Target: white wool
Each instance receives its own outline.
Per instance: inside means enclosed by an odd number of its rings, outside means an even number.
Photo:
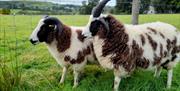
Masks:
[[[150,61],[150,65],[149,65],[148,69],[153,69],[157,66],[153,66],[154,61],[154,55],[155,53],[158,57],[160,54],[160,45],[161,43],[163,47],[163,51],[167,51],[166,48],[167,43],[166,39],[163,39],[161,35],[160,37],[159,31],[161,33],[167,38],[171,40],[173,40],[175,35],[176,36],[177,36],[177,41],[180,42],[180,40],[179,35],[178,37],[176,31],[177,29],[173,26],[169,24],[160,22],[156,22],[152,23],[148,23],[140,25],[124,25],[125,27],[125,32],[128,34],[129,38],[128,45],[132,46],[132,41],[135,40],[138,45],[144,50],[143,54],[143,58],[144,57]],[[113,62],[112,64],[110,57],[111,59],[112,55],[108,55],[105,57],[102,56],[102,46],[104,43],[104,41],[97,36],[95,36],[94,39],[93,44],[94,42],[94,49],[99,62],[103,68],[113,69]],[[157,43],[157,48],[155,52],[154,51],[146,35],[145,35],[146,33],[151,36],[153,40]],[[142,43],[140,35],[143,35],[145,38],[145,43],[143,46]],[[171,56],[167,56],[169,57],[163,58],[161,62],[164,63],[166,60],[171,58]],[[147,28],[151,28],[153,29],[158,33],[156,34],[149,29]]]
[[[177,34],[176,29],[175,27],[169,24],[160,22],[156,22],[152,23],[148,23],[140,25],[125,25],[125,31],[128,35],[129,36],[129,40],[128,44],[131,45],[132,41],[135,40],[138,45],[143,48],[144,51],[143,56],[144,57],[148,59],[149,59],[150,63],[149,69],[150,68],[155,68],[153,67],[152,66],[152,65],[154,61],[154,51],[146,35],[144,34],[146,33],[151,36],[154,41],[156,41],[157,45],[157,50],[156,48],[155,54],[158,55],[160,54],[160,42],[163,46],[163,52],[166,48],[166,43],[167,45],[166,39],[163,39],[160,35],[160,33],[158,37],[158,34],[160,32],[167,38],[173,40],[175,35]],[[145,37],[145,41],[146,41],[144,46],[142,46],[142,44],[140,36],[141,34]],[[157,33],[157,34],[153,34],[155,33],[151,31],[147,28],[151,28],[154,29]],[[162,62],[166,61],[167,60],[163,60]],[[166,57],[165,59],[167,59]]]
[[[71,34],[72,32],[71,37],[71,41],[70,48],[68,48],[65,52],[59,53],[57,47],[57,43],[56,39],[55,41],[52,42],[54,43],[48,44],[47,45],[50,52],[59,64],[63,67],[67,65],[69,65],[69,63],[65,62],[64,59],[61,58],[63,58],[67,55],[74,59],[77,59],[78,52],[83,50],[84,49],[88,48],[86,47],[90,45],[91,41],[92,40],[86,40],[83,42],[82,42],[76,37],[78,36],[76,32],[77,29],[81,30],[85,27],[71,27]]]

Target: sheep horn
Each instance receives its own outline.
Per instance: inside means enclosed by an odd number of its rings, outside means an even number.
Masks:
[[[107,2],[111,0],[104,0],[102,1],[97,5],[94,7],[92,11],[93,17],[99,17],[103,9],[107,3]]]
[[[49,16],[48,15],[44,15],[43,18],[48,18]]]
[[[56,23],[55,28],[54,26],[54,30],[59,30],[60,35],[63,30],[63,24],[58,18],[54,17],[47,17],[46,20],[51,20]]]

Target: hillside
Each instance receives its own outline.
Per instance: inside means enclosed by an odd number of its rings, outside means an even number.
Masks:
[[[0,1],[0,8],[12,9],[10,10],[15,9],[19,11],[15,13],[18,14],[55,14],[53,15],[58,14],[77,14],[75,13],[79,10],[80,6],[74,5],[66,5],[56,4],[49,2],[42,2],[26,1]],[[31,11],[35,11],[36,12],[31,12]]]

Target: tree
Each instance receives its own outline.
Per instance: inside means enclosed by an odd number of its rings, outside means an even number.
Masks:
[[[133,0],[132,5],[132,23],[133,25],[137,25],[138,23],[138,19],[140,6],[140,0]]]
[[[132,0],[116,0],[116,6],[115,7],[117,15],[118,14],[122,13],[126,14],[130,14],[132,5],[131,4]]]
[[[91,14],[91,12],[93,8],[93,7],[97,5],[99,0],[88,0],[88,2],[87,6],[85,2],[82,2],[83,5],[82,6],[80,9],[80,14]]]
[[[142,14],[147,13],[149,11],[150,5],[153,6],[155,6],[150,2],[153,0],[141,0],[140,8],[139,13]]]
[[[131,14],[132,6],[132,0],[116,0],[115,13],[118,14]],[[140,8],[139,13],[146,13],[149,9],[150,1],[152,0],[141,0]]]
[[[4,9],[0,10],[1,11],[0,14],[10,15],[9,14],[11,13],[10,9],[8,9],[2,8]]]
[[[180,13],[180,1],[178,0],[154,0],[153,2],[155,9],[158,13]]]

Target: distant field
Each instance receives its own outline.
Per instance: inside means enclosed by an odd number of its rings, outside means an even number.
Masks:
[[[37,13],[41,11],[30,10],[26,10],[18,9],[12,9],[11,12],[11,14],[16,14],[21,11],[21,12],[24,11],[33,13]]]
[[[75,89],[72,89],[73,79],[73,73],[71,69],[68,73],[67,77],[63,85],[58,85],[58,84],[62,69],[56,62],[49,53],[46,47],[43,43],[36,46],[31,45],[29,41],[29,37],[34,28],[42,16],[28,16],[24,15],[12,16],[11,15],[7,16],[0,15],[0,74],[0,90],[8,88],[14,91],[112,91],[113,73],[112,71],[105,72],[101,67],[94,65],[90,65],[86,66],[83,77],[82,78],[79,87]],[[166,70],[164,70],[159,78],[153,78],[153,72],[149,71],[138,70],[133,73],[131,77],[127,78],[124,78],[120,84],[120,90],[123,91],[180,91],[180,65],[179,63],[174,71],[174,75],[172,84],[172,88],[168,90],[165,88],[166,84]],[[169,23],[175,26],[180,30],[180,14],[163,14],[159,15],[140,15],[140,23],[160,21],[164,22]],[[61,16],[57,16],[64,24],[76,26],[83,26],[87,23],[89,16],[81,15],[73,15],[75,16],[67,15],[63,15]],[[117,19],[124,23],[130,23],[131,15],[116,15]],[[18,69],[19,74],[21,74],[21,79],[19,83],[17,83],[14,71],[17,71],[14,69]],[[4,72],[8,72],[11,74],[4,74],[7,79],[3,78],[4,71],[2,69],[4,64],[8,66],[8,70]],[[13,82],[17,84],[9,87],[7,86]]]

